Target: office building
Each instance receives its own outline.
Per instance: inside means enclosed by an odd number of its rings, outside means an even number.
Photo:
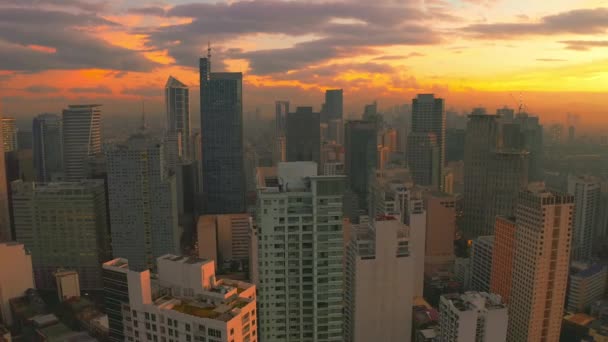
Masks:
[[[67,181],[75,181],[86,178],[86,166],[89,159],[97,154],[101,153],[101,105],[92,104],[94,105],[70,105],[67,109],[63,110],[62,118],[63,128],[63,147],[64,179]]]
[[[198,253],[200,258],[212,260],[216,261],[217,269],[223,271],[230,271],[233,263],[242,270],[242,267],[248,265],[250,238],[249,234],[252,222],[249,214],[243,213],[241,214],[208,215],[200,216],[197,225]]]
[[[446,163],[455,162],[464,160],[465,138],[467,132],[463,129],[448,129],[446,132]]]
[[[322,121],[326,123],[335,120],[343,120],[343,89],[329,89],[325,91],[325,96],[324,111],[322,116]],[[336,140],[335,137],[329,137],[333,140]]]
[[[355,342],[374,341],[410,341],[413,303],[413,283],[412,275],[414,271],[413,255],[410,246],[409,228],[394,217],[387,216],[355,228],[347,247],[346,264],[345,301],[346,308],[345,322],[346,324],[345,341]]]
[[[7,182],[6,168],[3,138],[0,133],[0,242],[8,241],[12,240],[11,228],[11,224],[9,210],[9,196]],[[2,130],[3,124],[2,120],[0,120],[0,130]]]
[[[540,123],[539,117],[529,115],[525,113],[519,113],[515,118],[513,122],[519,126],[520,130],[522,145],[515,147],[518,149],[523,149],[529,152],[529,161],[528,178],[532,181],[539,181],[543,180],[543,164],[544,152],[543,127]]]
[[[439,308],[440,311],[439,316],[439,341],[462,342],[470,342],[474,341],[483,342],[504,342],[507,338],[507,324],[509,317],[507,307],[502,302],[500,296],[482,292],[466,292],[463,294],[453,294],[441,296]]]
[[[178,149],[178,155],[182,158],[188,160],[192,158],[191,135],[190,105],[189,98],[189,87],[172,76],[170,76],[167,81],[165,87],[165,99],[167,127],[167,135],[177,137],[180,142]]]
[[[341,119],[333,119],[335,120],[330,120],[328,123],[327,133],[329,141],[334,142],[341,145],[344,143],[344,121]]]
[[[375,170],[375,174],[371,181],[370,187],[369,202],[370,209],[369,216],[373,218],[380,216],[401,216],[400,222],[404,222],[407,215],[408,201],[410,193],[408,189],[413,188],[413,183],[408,169],[404,168],[387,168],[383,170]]]
[[[258,169],[258,195],[256,243],[252,247],[252,270],[259,278],[255,282],[258,287],[260,331],[260,341],[344,341],[343,292],[344,273],[343,269],[344,247],[342,205],[345,183],[345,176],[317,176],[317,164],[310,162],[279,163],[277,168]]]
[[[275,137],[285,136],[287,128],[287,117],[290,110],[290,101],[275,101],[275,126],[276,124],[275,133]]]
[[[592,304],[604,298],[606,290],[608,270],[605,265],[588,263],[573,262],[570,269],[569,282],[567,294],[567,311],[574,313],[588,312]]]
[[[484,292],[488,292],[490,288],[490,281],[492,269],[492,262],[493,250],[494,236],[481,236],[473,240],[471,251],[471,289],[477,291]]]
[[[532,183],[527,190],[520,193],[516,214],[516,221],[518,225],[515,244],[516,248],[512,278],[512,286],[509,307],[509,341],[558,341],[562,322],[568,275],[574,201],[573,196],[548,191],[542,183]]]
[[[490,281],[490,292],[500,295],[505,303],[509,304],[512,285],[512,276],[515,248],[515,236],[517,229],[517,224],[514,217],[497,217],[496,220],[494,240],[492,251],[492,261]]]
[[[115,257],[128,258],[133,269],[142,269],[153,268],[155,259],[164,254],[178,252],[181,232],[178,223],[178,206],[175,175],[168,174],[163,145],[153,138],[141,132],[129,138],[126,142],[106,151],[108,192],[113,253]]]
[[[125,259],[115,259],[102,265],[107,276],[106,303],[110,305],[109,317],[111,341],[135,341],[145,339],[151,341],[216,341],[220,342],[243,341],[256,342],[258,338],[255,285],[243,282],[225,279],[216,279],[213,261],[167,254],[157,259],[158,273],[152,276],[149,270],[139,271],[133,270]]]
[[[51,289],[55,287],[54,273],[60,268],[66,268],[79,272],[82,289],[98,289],[102,288],[101,271],[99,265],[110,258],[110,248],[108,232],[105,189],[103,180],[83,180],[76,182],[33,183],[18,180],[11,183],[16,239],[24,244],[27,249],[31,251],[36,284],[38,289]]]
[[[16,151],[18,148],[18,142],[17,138],[18,128],[17,130],[15,119],[11,117],[1,117],[0,121],[2,121],[2,125],[0,126],[1,130],[0,132],[2,135],[4,150],[5,154],[7,152]]]
[[[427,192],[424,196],[424,200],[426,212],[426,232],[425,255],[425,274],[431,274],[440,270],[447,270],[454,262],[454,243],[456,232],[456,197],[440,192]]]
[[[596,178],[588,176],[568,176],[568,193],[574,196],[575,201],[573,231],[571,260],[577,260],[586,261],[591,258],[594,238],[594,232],[595,228],[598,223],[601,195],[601,187],[600,180]]]
[[[431,133],[435,135],[436,143],[439,158],[438,169],[441,170],[445,165],[446,121],[446,117],[444,100],[439,98],[435,98],[433,94],[419,94],[416,98],[412,100],[412,133]],[[426,149],[425,145],[417,146],[418,145],[410,146],[410,141],[408,136],[408,152],[412,153],[416,148]],[[440,184],[440,173],[435,175],[437,184]],[[412,170],[415,174],[418,170]]]
[[[77,272],[69,270],[62,269],[58,269],[54,274],[59,301],[62,302],[74,298],[80,298],[80,289],[79,276]]]
[[[438,189],[441,182],[440,175],[441,171],[440,158],[440,147],[438,144],[437,136],[433,133],[422,133],[412,132],[408,137],[407,150],[406,154],[409,168],[410,168],[415,184],[421,186],[430,186]]]
[[[230,73],[226,72],[212,73],[210,57],[200,59],[199,69],[200,73],[201,115],[202,156],[203,172],[202,183],[204,191],[203,198],[205,214],[211,214],[240,213],[245,211],[245,200],[246,188],[244,164],[242,93],[242,73]]]
[[[361,210],[367,208],[367,200],[369,184],[369,178],[377,164],[377,126],[375,122],[363,121],[347,121],[345,131],[345,169],[351,190],[358,196],[358,205]]]
[[[23,296],[27,290],[35,288],[33,274],[32,261],[32,257],[29,250],[22,244],[15,242],[0,242],[0,268],[3,272],[0,272],[0,323],[10,327],[13,323],[13,318],[9,301],[14,298]]]
[[[36,181],[41,182],[47,182],[59,180],[62,176],[63,170],[63,153],[62,122],[59,116],[52,114],[40,114],[33,119],[32,129],[33,143],[33,161],[36,174]]]
[[[368,121],[376,122],[378,119],[377,101],[372,102],[374,103],[364,105],[364,109],[363,116],[362,115],[363,120]]]
[[[424,207],[424,201],[422,195],[419,191],[408,191],[406,213],[404,223],[410,227],[410,240],[412,244],[412,248],[411,249],[414,257],[413,262],[414,260],[414,297],[423,297],[424,283],[425,250],[426,238],[427,234],[426,229],[427,226],[426,221],[426,211]]]
[[[314,113],[312,107],[297,107],[296,111],[287,115],[286,148],[287,152],[286,154],[288,162],[307,161],[312,161],[319,164],[321,160],[320,155],[321,151],[320,122],[320,118],[319,113]]]

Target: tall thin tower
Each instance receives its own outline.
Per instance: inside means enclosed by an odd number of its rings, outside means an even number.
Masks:
[[[95,104],[88,105],[70,105],[67,109],[63,110],[63,141],[64,167],[65,179],[68,181],[74,181],[86,178],[86,164],[90,157],[92,157],[101,152],[101,105]]]
[[[165,97],[167,128],[167,134],[175,136],[177,141],[182,141],[178,146],[178,155],[185,159],[191,159],[191,127],[189,99],[189,87],[171,75],[167,81],[165,88]]]
[[[2,136],[2,134],[0,134],[0,242],[7,241],[11,241],[11,231],[9,213],[8,196],[5,161],[4,146]],[[2,131],[2,120],[0,120],[0,132]]]

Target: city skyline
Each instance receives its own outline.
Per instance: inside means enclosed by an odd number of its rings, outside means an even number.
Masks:
[[[603,121],[601,100],[608,83],[601,51],[606,44],[599,35],[606,32],[608,8],[599,0],[573,2],[562,0],[548,4],[505,1],[413,1],[397,4],[386,0],[372,6],[356,1],[317,3],[263,1],[259,2],[201,3],[173,0],[156,7],[127,0],[109,3],[82,0],[62,3],[50,2],[35,7],[32,2],[10,2],[2,6],[0,22],[12,28],[0,36],[5,63],[0,69],[0,86],[4,91],[2,113],[17,117],[59,110],[69,102],[103,102],[107,112],[125,116],[138,114],[142,96],[146,99],[150,113],[162,112],[162,86],[168,75],[173,75],[192,88],[197,88],[197,58],[205,53],[209,40],[217,69],[244,73],[245,112],[262,105],[272,107],[276,98],[290,99],[295,105],[321,105],[325,89],[344,88],[345,117],[361,112],[363,104],[378,98],[382,107],[405,103],[416,93],[434,93],[446,100],[446,108],[465,110],[481,105],[493,109],[508,105],[516,108],[521,94],[527,110],[541,116],[544,121],[562,121],[568,111],[581,115],[583,126]],[[292,13],[309,18],[295,28],[291,23]],[[71,56],[66,51],[86,45],[88,52]],[[44,27],[30,25],[41,14],[48,18]],[[61,34],[77,28],[82,35]],[[199,102],[194,99],[191,110],[196,112]]]

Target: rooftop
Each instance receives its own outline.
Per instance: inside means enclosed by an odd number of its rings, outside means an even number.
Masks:
[[[488,310],[505,309],[506,305],[502,303],[501,297],[499,295],[483,292],[476,292],[470,291],[463,294],[452,294],[442,295],[442,297],[451,302],[454,307],[460,311],[467,311],[484,309]]]
[[[169,254],[157,258],[160,260],[168,260],[184,264],[198,264],[202,265],[206,264],[214,262],[212,261],[214,260],[205,259],[194,256],[180,256]]]
[[[238,315],[243,307],[254,301],[252,299],[239,297],[238,295],[234,295],[228,300],[222,303],[216,304],[193,298],[180,298],[169,296],[162,297],[156,300],[154,304],[162,309],[173,310],[185,314],[196,317],[217,320],[227,322]]]

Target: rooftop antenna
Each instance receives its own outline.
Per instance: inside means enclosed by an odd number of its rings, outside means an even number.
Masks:
[[[517,115],[519,116],[523,114],[524,105],[523,100],[523,95],[521,92],[518,101],[512,93],[510,95],[516,103],[518,107],[518,110]]]
[[[211,57],[211,48],[210,41],[208,41],[207,56],[207,57],[210,61]]]

